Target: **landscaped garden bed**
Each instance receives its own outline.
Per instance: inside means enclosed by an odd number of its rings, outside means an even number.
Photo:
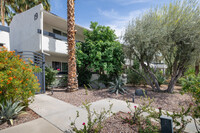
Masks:
[[[14,126],[24,123],[34,120],[39,118],[41,117],[29,108],[27,108],[27,110],[23,113],[19,115],[15,120],[14,118],[13,125],[11,125],[6,122],[5,122],[1,124],[0,125],[0,130],[8,128]]]
[[[173,94],[167,93],[160,93],[152,91],[152,89],[147,87],[141,86],[138,86],[134,87],[127,87],[128,89],[128,93],[123,95],[119,95],[113,94],[108,92],[108,89],[94,90],[87,90],[87,92],[84,88],[80,88],[78,91],[67,93],[65,93],[65,90],[61,88],[55,88],[52,97],[54,97],[61,100],[76,106],[81,106],[83,102],[85,102],[87,99],[87,102],[94,102],[102,99],[109,98],[115,98],[115,99],[132,101],[133,94],[135,93],[135,90],[141,88],[147,90],[147,96],[153,98],[154,98],[154,102],[152,104],[153,107],[157,108],[161,107],[163,110],[174,111],[179,111],[182,109],[178,107],[180,106],[187,107],[190,102],[191,104],[192,100],[191,95],[187,94],[182,95],[178,92],[180,92],[181,87],[176,86]],[[139,96],[135,96],[135,103],[137,104],[141,104],[142,102]],[[166,86],[162,86],[163,88]]]

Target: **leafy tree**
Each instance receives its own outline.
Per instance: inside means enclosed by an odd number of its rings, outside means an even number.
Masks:
[[[160,48],[159,41],[158,39],[160,35],[160,28],[161,28],[157,21],[158,17],[155,13],[155,12],[151,10],[146,14],[141,17],[142,18],[137,18],[136,20],[131,22],[126,29],[124,37],[125,43],[127,43],[128,44],[130,49],[129,49],[135,57],[139,62],[145,74],[143,74],[143,77],[148,84],[156,91],[160,91],[160,87],[157,80],[155,75],[152,70],[150,66],[151,61],[152,62],[159,52],[158,48],[159,50]],[[140,73],[140,72],[133,68],[134,71],[138,73]]]
[[[101,75],[106,75],[104,74],[118,76],[122,70],[122,65],[124,60],[123,49],[121,44],[117,41],[116,40],[117,38],[113,30],[109,27],[98,25],[98,23],[96,22],[91,22],[90,29],[91,27],[91,31],[85,30],[84,32],[85,38],[85,42],[77,43],[77,63],[79,68],[83,68],[86,70],[90,70],[91,72],[95,72]]]
[[[157,86],[157,81],[154,75],[150,69],[149,65],[157,53],[162,54],[168,66],[170,73],[171,78],[170,82],[168,86],[167,92],[173,92],[174,86],[179,78],[181,77],[182,73],[186,70],[188,66],[194,63],[200,51],[199,43],[200,39],[199,33],[200,29],[200,18],[199,13],[200,15],[200,10],[198,4],[196,0],[186,0],[182,1],[176,1],[170,4],[159,9],[151,10],[146,14],[131,23],[128,27],[126,31],[125,38],[126,42],[132,46],[132,50],[134,54],[139,60],[142,67],[147,74],[151,76],[147,78],[153,80],[153,83],[149,82],[153,89],[152,83],[155,84],[157,90],[160,90]]]

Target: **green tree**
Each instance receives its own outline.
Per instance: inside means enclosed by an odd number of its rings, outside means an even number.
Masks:
[[[153,89],[152,83],[155,85],[157,90],[160,90],[157,86],[157,81],[152,72],[148,64],[154,59],[156,54],[159,53],[163,56],[168,66],[170,73],[171,78],[170,82],[168,86],[167,92],[173,92],[174,86],[179,78],[180,78],[182,74],[188,67],[190,65],[194,63],[200,51],[199,43],[200,39],[199,33],[200,29],[200,18],[199,13],[200,15],[200,10],[198,4],[196,0],[186,0],[182,1],[175,1],[174,3],[170,3],[167,7],[166,5],[158,9],[151,10],[146,14],[132,22],[127,28],[125,35],[126,42],[132,46],[132,51],[134,55],[138,58],[142,67],[147,74],[151,76],[146,78],[154,81],[153,82],[149,82]]]
[[[143,77],[147,83],[148,84],[151,86],[154,91],[160,91],[160,87],[159,85],[156,77],[150,66],[150,65],[160,51],[159,52],[160,47],[158,37],[159,39],[160,34],[160,30],[161,28],[157,21],[158,17],[153,10],[150,10],[149,12],[144,15],[140,18],[138,18],[134,21],[131,22],[126,29],[124,37],[125,43],[129,45],[129,49],[136,59],[139,61],[144,73],[143,76]],[[133,68],[134,72],[141,73],[136,70],[136,69]]]
[[[117,38],[113,30],[109,27],[98,25],[98,23],[96,22],[91,22],[90,29],[91,27],[91,31],[85,30],[84,32],[85,38],[85,42],[77,43],[77,63],[79,68],[83,68],[90,71],[95,72],[101,75],[111,75],[118,76],[122,70],[122,66],[124,61],[124,57],[122,44],[121,44],[117,41],[116,40]]]

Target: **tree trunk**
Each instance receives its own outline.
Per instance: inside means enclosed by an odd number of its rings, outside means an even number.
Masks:
[[[1,22],[4,27],[5,25],[5,16],[4,18],[5,12],[5,0],[1,0]]]
[[[174,87],[180,77],[181,77],[183,69],[179,69],[181,70],[177,70],[176,72],[177,73],[173,75],[175,76],[172,76],[170,81],[168,85],[168,89],[166,91],[169,93],[173,93],[174,89]]]
[[[147,73],[150,75],[150,84],[151,83],[153,82],[151,80],[153,80],[154,85],[155,83],[155,86],[153,85],[155,87],[151,89],[154,89],[154,91],[161,91],[160,88],[159,84],[158,83],[157,79],[153,73],[151,72],[150,68],[149,68],[143,63],[141,63],[141,65],[146,72]],[[150,85],[152,86],[151,84]]]
[[[68,43],[68,91],[73,91],[78,89],[77,70],[76,67],[76,58],[75,53],[76,55],[75,42],[75,22],[74,9],[75,11],[74,6],[75,6],[74,4],[74,0],[67,0],[67,16],[68,14],[67,20],[68,30],[67,28],[67,33],[68,39],[67,37]]]
[[[199,73],[199,61],[196,61],[195,66],[195,75],[198,75]]]

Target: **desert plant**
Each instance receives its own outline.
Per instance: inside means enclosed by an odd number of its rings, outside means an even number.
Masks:
[[[46,88],[50,87],[52,85],[56,78],[55,79],[57,72],[58,74],[58,71],[53,69],[52,67],[45,67],[45,84]]]
[[[0,122],[5,122],[5,121],[9,122],[12,126],[13,124],[13,119],[15,119],[25,106],[23,106],[22,107],[21,102],[17,101],[13,103],[12,100],[6,100],[6,102],[2,104],[0,104],[1,109],[0,112]]]
[[[109,88],[111,93],[116,93],[118,96],[119,92],[121,94],[127,93],[126,88],[124,88],[124,81],[123,81],[121,76],[120,76],[114,80],[116,81],[114,82],[108,82],[110,83],[110,87]]]
[[[112,103],[107,111],[106,109],[105,111],[105,107],[100,113],[98,113],[94,110],[95,111],[91,111],[90,108],[91,104],[90,104],[86,101],[87,102],[83,103],[83,108],[85,108],[87,112],[87,115],[88,121],[86,124],[85,122],[81,125],[83,125],[83,129],[78,129],[76,126],[76,121],[79,116],[79,112],[77,110],[77,114],[76,118],[71,124],[73,131],[77,133],[99,133],[103,127],[102,124],[103,122],[107,117],[109,115],[112,113],[111,110],[111,109],[113,105]]]
[[[15,55],[15,51],[9,51],[4,47],[0,49],[0,102],[4,101],[5,100],[12,100],[13,102],[17,99],[22,101],[22,103],[26,106],[28,106],[29,102],[33,100],[33,97],[37,91],[38,93],[40,89],[37,77],[34,73],[37,73],[41,71],[40,67],[37,66],[33,64],[32,60],[26,61],[26,62],[21,59],[19,55]]]

